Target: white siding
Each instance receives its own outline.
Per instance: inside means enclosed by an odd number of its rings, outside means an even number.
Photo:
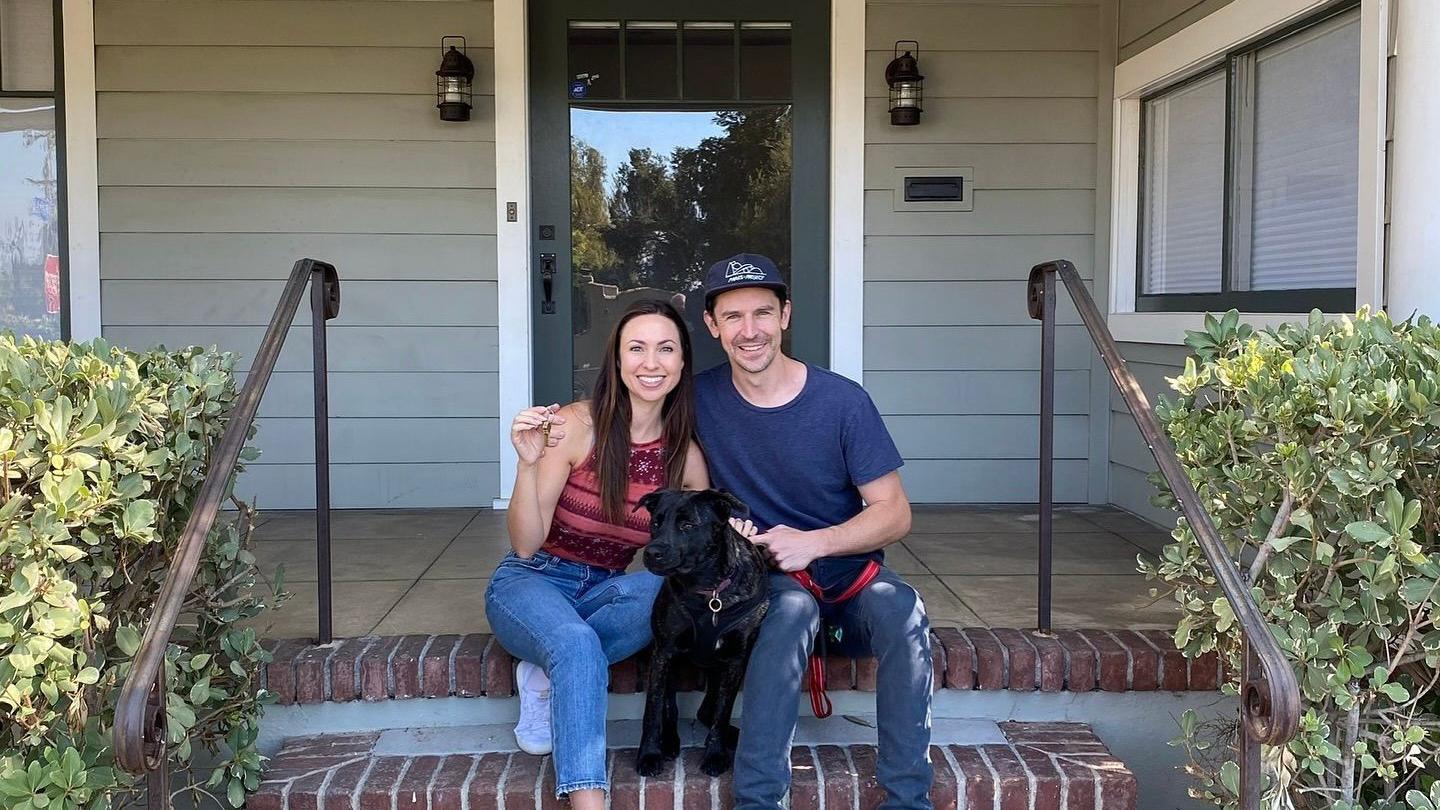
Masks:
[[[1102,9],[1095,3],[1009,5],[986,2],[919,3],[891,0],[868,3],[865,231],[865,381],[907,460],[904,472],[908,495],[917,502],[1021,502],[1037,498],[1039,327],[1025,312],[1025,281],[1033,264],[1069,257],[1089,280],[1094,262]],[[1091,349],[1072,305],[1062,296],[1057,357],[1056,498],[1079,503],[1089,499]],[[973,212],[897,212],[892,209],[898,167],[973,167]],[[883,75],[895,39],[921,39],[920,70],[926,75],[925,110],[919,127],[890,126]]]
[[[359,0],[258,0],[236,4],[196,0],[97,0],[96,13],[103,334],[128,346],[211,344],[242,353],[241,370],[246,371],[293,261],[306,256],[333,262],[341,275],[342,308],[329,330],[332,485],[336,507],[488,505],[498,492],[498,455],[492,6],[478,0],[424,3]],[[296,320],[260,410],[259,458],[240,479],[238,490],[268,509],[313,505],[313,457],[308,302]],[[464,34],[477,69],[474,114],[468,123],[439,122],[433,94],[440,38]]]

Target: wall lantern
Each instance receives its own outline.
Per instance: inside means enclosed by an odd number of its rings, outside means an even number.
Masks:
[[[474,76],[474,65],[465,53],[466,43],[465,38],[460,36],[442,37],[442,60],[440,68],[436,71],[437,81],[437,107],[440,111],[440,118],[444,121],[469,121],[472,107],[472,84]],[[446,50],[446,42],[457,39],[461,44],[458,50],[453,43]]]
[[[911,126],[919,123],[923,107],[923,77],[919,71],[917,58],[908,47],[901,54],[901,45],[908,44],[914,46],[914,52],[919,53],[919,43],[910,39],[895,42],[894,57],[886,67],[885,78],[889,88],[889,109],[892,126]]]

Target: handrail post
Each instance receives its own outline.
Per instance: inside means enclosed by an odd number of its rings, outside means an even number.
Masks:
[[[333,639],[330,498],[328,410],[328,371],[326,329],[327,320],[338,314],[338,286],[333,279],[334,271],[327,266],[315,265],[310,273],[313,358],[315,469],[317,551],[318,639],[319,644],[329,644]]]
[[[1048,632],[1051,628],[1052,608],[1053,494],[1054,472],[1054,426],[1056,279],[1054,272],[1047,270],[1041,273],[1040,285],[1041,339],[1040,421],[1039,430],[1039,479],[1038,483],[1039,509],[1038,519],[1039,537],[1037,614],[1037,630]]]
[[[1262,744],[1254,738],[1243,722],[1238,734],[1239,786],[1240,807],[1246,810],[1258,810],[1261,806],[1263,785],[1262,768]],[[1254,659],[1250,640],[1242,634],[1240,655],[1242,664],[1241,684],[1251,684],[1257,676],[1255,669],[1258,662]],[[1241,700],[1247,700],[1249,689],[1242,691]]]

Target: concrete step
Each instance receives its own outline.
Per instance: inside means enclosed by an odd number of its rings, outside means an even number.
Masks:
[[[931,632],[936,689],[1059,693],[1168,691],[1173,692],[1215,691],[1223,680],[1218,660],[1213,654],[1189,660],[1176,650],[1167,632],[1150,630],[1066,630],[1048,634],[1009,628],[936,628]],[[274,660],[262,671],[262,685],[275,695],[277,705],[451,697],[508,697],[514,694],[514,660],[490,634],[378,636],[339,640],[324,646],[297,639],[267,641]],[[826,661],[827,685],[832,690],[875,691],[875,659],[832,657]],[[610,690],[613,694],[632,694],[645,691],[645,658],[644,653],[611,667]],[[682,669],[678,674],[680,692],[699,689],[699,673]]]
[[[553,797],[554,776],[550,758],[486,748],[490,743],[450,745],[415,729],[408,738],[395,732],[291,737],[270,763],[258,792],[246,804],[252,810],[281,810],[348,807],[358,810],[460,810],[464,808],[559,808],[567,806]],[[999,739],[952,742],[938,734],[930,752],[935,775],[931,796],[937,810],[957,808],[1132,810],[1136,805],[1136,780],[1084,723],[996,723]],[[792,751],[792,808],[875,808],[884,797],[875,778],[875,746],[867,744],[797,744]],[[647,808],[727,808],[732,806],[729,775],[711,779],[699,771],[700,749],[688,746],[665,773],[653,779],[639,777],[633,770],[634,748],[614,748],[610,753],[611,807],[620,810]]]

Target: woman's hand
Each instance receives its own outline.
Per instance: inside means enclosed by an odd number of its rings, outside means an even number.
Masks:
[[[758,532],[758,530],[751,520],[732,517],[729,521],[730,526],[743,537],[747,539],[753,538]]]
[[[560,405],[556,404],[546,406],[537,406],[520,411],[512,422],[511,439],[519,457],[520,463],[524,465],[534,465],[544,456],[546,448],[556,446],[565,435],[562,427],[567,420],[559,414]]]

